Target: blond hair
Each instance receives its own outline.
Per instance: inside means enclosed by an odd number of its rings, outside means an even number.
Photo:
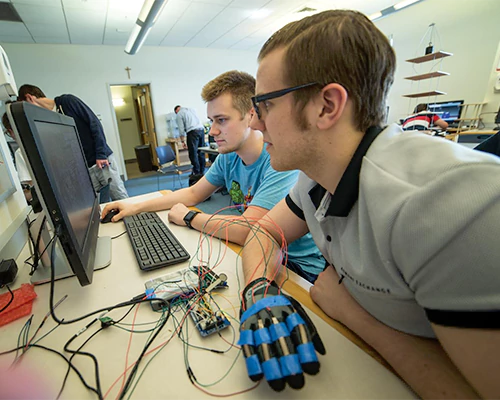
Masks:
[[[201,94],[202,99],[206,102],[211,101],[224,93],[230,93],[232,96],[233,107],[240,112],[242,117],[250,111],[252,107],[251,97],[255,94],[255,78],[251,75],[245,72],[234,70],[223,73],[206,84],[203,88]]]

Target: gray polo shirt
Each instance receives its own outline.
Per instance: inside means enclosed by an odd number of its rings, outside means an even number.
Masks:
[[[193,130],[199,129],[203,129],[203,126],[194,109],[183,107],[182,106],[176,116],[180,136],[186,136],[186,134]]]
[[[448,326],[482,328],[500,328],[500,158],[467,148],[447,140],[418,133],[402,132],[398,126],[392,125],[381,132],[381,128],[370,128],[360,144],[333,195],[303,174],[286,199],[288,205],[295,214],[306,221],[317,246],[343,279],[342,283],[356,300],[371,314],[382,322],[398,330],[419,336],[436,337],[429,322]]]

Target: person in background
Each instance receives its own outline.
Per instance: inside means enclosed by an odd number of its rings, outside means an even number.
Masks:
[[[442,119],[436,114],[429,111],[428,104],[421,103],[416,106],[413,114],[409,116],[403,121],[402,125],[402,129],[406,131],[415,130],[430,130],[435,129],[436,126],[445,131],[448,127],[448,123]]]
[[[64,94],[53,99],[47,98],[44,93],[39,87],[28,84],[24,84],[19,89],[18,101],[25,101],[43,108],[63,114],[73,118],[75,122],[88,166],[94,189],[97,192],[109,184],[109,194],[112,200],[118,200],[128,198],[128,194],[126,190],[117,168],[117,163],[112,151],[107,144],[102,125],[98,118],[94,113],[82,100],[75,96],[70,94]]]
[[[242,245],[251,229],[251,225],[265,214],[278,202],[283,199],[297,180],[298,171],[278,172],[271,167],[269,157],[261,132],[250,128],[249,124],[254,112],[250,98],[255,93],[255,78],[246,73],[238,71],[229,71],[217,77],[205,85],[202,91],[202,97],[207,104],[208,117],[212,122],[209,134],[215,139],[220,153],[204,177],[190,187],[178,190],[158,198],[135,204],[119,202],[109,204],[103,209],[102,218],[112,209],[119,209],[119,213],[111,221],[116,222],[126,216],[145,211],[156,211],[170,209],[168,219],[178,225],[183,225],[207,233],[215,232],[215,236]],[[314,281],[319,273],[324,269],[325,261],[312,239],[310,235],[300,235],[297,240],[289,244],[287,266],[309,281]],[[186,207],[195,205],[203,201],[221,187],[225,187],[229,193],[235,206],[240,212],[242,216],[224,215],[213,215],[191,211]]]
[[[177,105],[174,109],[174,111],[177,115],[177,124],[179,129],[179,133],[182,140],[187,136],[187,142],[189,157],[193,168],[192,175],[196,177],[197,179],[204,175],[206,163],[205,154],[199,151],[198,148],[205,146],[204,133],[204,128],[194,109],[183,107]]]
[[[30,188],[33,184],[33,182],[26,163],[19,147],[14,154],[16,168],[19,180],[21,184],[25,197],[29,204],[30,200],[31,202],[32,197]],[[6,111],[2,117],[2,123],[5,129],[7,135],[17,142],[9,120]]]
[[[309,231],[330,265],[320,275],[310,290],[311,297],[326,314],[347,326],[382,355],[398,374],[422,398],[500,398],[500,245],[500,158],[415,132],[404,132],[395,124],[385,126],[386,98],[394,79],[396,56],[386,36],[363,13],[347,10],[329,10],[288,24],[272,35],[260,51],[254,104],[255,114],[250,127],[263,133],[273,168],[278,171],[299,170],[303,172],[292,191],[260,220],[243,248],[243,271],[247,284],[242,296],[242,307],[252,305],[241,317],[240,339],[251,377],[261,361],[269,364],[270,355],[263,355],[258,342],[254,348],[252,338],[264,337],[261,331],[275,319],[280,322],[283,309],[291,300],[280,294],[273,281],[283,281],[275,264],[281,253],[276,249],[283,236],[289,241]],[[302,371],[290,373],[290,368],[277,366],[271,373],[263,375],[278,388],[284,387],[280,380],[296,386]],[[278,338],[264,342],[279,349],[285,333],[280,332]],[[255,318],[268,318],[259,327]],[[320,355],[323,347],[315,346]]]

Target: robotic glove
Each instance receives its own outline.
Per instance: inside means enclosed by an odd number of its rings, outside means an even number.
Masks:
[[[287,383],[294,389],[302,388],[304,384],[304,377],[303,372],[313,375],[319,372],[320,365],[316,352],[324,355],[326,351],[314,325],[298,302],[290,296],[280,294],[280,290],[274,281],[271,282],[265,278],[260,278],[249,283],[243,292],[242,305],[240,319],[240,338],[238,343],[241,347],[245,358],[248,373],[251,380],[255,382],[265,377],[272,389],[279,391],[283,390]]]

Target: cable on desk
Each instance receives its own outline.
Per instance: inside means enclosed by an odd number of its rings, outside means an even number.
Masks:
[[[1,313],[7,309],[10,306],[14,299],[14,294],[12,290],[10,288],[6,283],[5,288],[6,286],[11,295],[11,297],[7,304],[0,310],[0,314]],[[3,288],[3,286],[0,286],[0,288]]]
[[[116,239],[120,237],[126,233],[128,232],[126,231],[122,232],[121,234],[111,237],[111,240]]]
[[[71,337],[66,343],[64,347],[64,351],[71,353],[72,355],[69,360],[70,364],[73,359],[75,355],[83,355],[87,356],[91,358],[94,364],[96,387],[97,394],[100,400],[103,399],[100,381],[99,368],[98,361],[96,357],[91,353],[85,352],[80,351],[89,341],[105,328],[100,328],[96,331],[88,338],[84,342],[77,350],[73,350],[69,349],[69,345],[85,330],[98,320],[98,317],[91,322],[82,330],[81,330],[76,334]],[[70,371],[69,366],[65,375],[62,386],[57,396],[56,400],[59,399],[65,387],[66,382]]]
[[[136,297],[131,300],[96,310],[80,317],[70,320],[63,319],[61,320],[55,315],[54,308],[54,297],[55,275],[54,263],[56,238],[60,235],[61,226],[57,226],[56,231],[50,242],[52,244],[50,258],[50,264],[51,275],[50,284],[49,305],[50,313],[55,322],[59,324],[70,324],[81,321],[89,317],[99,313],[108,312],[114,309],[125,307],[145,302],[150,303],[154,301],[158,301],[166,305],[169,305],[164,299],[158,298],[148,298],[141,294],[142,298]]]
[[[87,383],[78,369],[71,363],[69,361],[62,353],[56,350],[37,344],[32,344],[31,347],[38,348],[51,352],[58,355],[66,361],[70,367],[70,368],[74,370],[85,387],[90,390],[97,394],[98,394],[96,389],[87,384]],[[0,352],[0,356],[12,353],[21,349],[22,349],[22,345],[8,351]]]

